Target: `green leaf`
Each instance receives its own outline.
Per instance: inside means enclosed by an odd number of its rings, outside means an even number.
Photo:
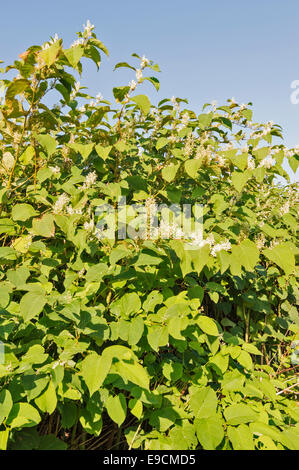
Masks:
[[[171,361],[165,360],[162,367],[163,375],[170,381],[175,382],[182,377],[183,371],[183,367],[181,363],[176,361]]]
[[[123,360],[118,362],[113,365],[113,369],[121,376],[123,380],[132,382],[140,387],[145,389],[149,389],[149,377],[145,369],[138,363],[131,363]]]
[[[203,418],[196,420],[195,424],[196,428],[196,433],[199,441],[202,446],[205,450],[215,450],[222,440],[223,440],[224,434],[222,423],[219,417],[215,416],[213,417]]]
[[[246,405],[241,403],[239,404],[234,404],[228,407],[224,410],[224,415],[226,420],[228,424],[233,425],[237,425],[251,422],[256,420],[257,414],[249,405]]]
[[[31,405],[27,403],[20,402],[13,405],[10,413],[6,421],[6,425],[12,428],[16,428],[31,427],[36,425],[42,420],[37,410]]]
[[[21,155],[19,160],[22,164],[27,165],[31,162],[35,153],[35,151],[34,147],[30,146],[29,145]]]
[[[64,49],[64,53],[68,61],[73,68],[76,68],[78,63],[83,55],[84,53],[84,48],[80,45],[78,45],[65,50]]]
[[[112,361],[110,357],[102,357],[95,353],[91,353],[82,361],[81,366],[81,372],[84,380],[88,388],[91,397],[100,387],[101,387],[110,369]]]
[[[293,273],[295,268],[295,258],[293,253],[288,245],[284,243],[276,246],[270,249],[270,248],[264,250],[263,253],[268,259],[276,264],[288,275]]]
[[[13,100],[16,95],[24,92],[25,91],[30,89],[30,82],[27,80],[22,78],[12,81],[7,88],[6,94],[5,97],[6,100]]]
[[[128,339],[128,343],[131,345],[135,345],[139,342],[142,337],[144,330],[144,322],[142,318],[138,317],[133,319],[130,323]]]
[[[25,374],[27,375],[23,375],[22,384],[26,393],[28,401],[30,401],[33,399],[37,398],[46,387],[48,385],[49,381],[49,377],[44,375],[38,374],[40,375],[32,374]]]
[[[201,165],[201,161],[198,159],[188,159],[184,164],[186,172],[191,178],[195,179],[198,175],[198,171]]]
[[[112,146],[108,146],[104,147],[101,145],[99,144],[95,146],[95,149],[98,155],[104,160],[106,160],[107,159],[112,148]]]
[[[165,346],[168,342],[168,334],[167,327],[159,326],[152,326],[149,330],[147,337],[148,342],[151,347],[156,351],[158,351],[160,346]]]
[[[213,319],[203,315],[200,315],[196,320],[198,325],[203,332],[211,336],[218,336],[219,334],[217,326]]]
[[[249,370],[252,370],[253,368],[253,363],[251,357],[249,353],[245,351],[240,351],[242,352],[238,355],[237,360],[241,366],[242,365],[245,369]]]
[[[54,386],[52,382],[53,381],[50,381],[48,386],[44,392],[37,398],[35,400],[36,405],[38,406],[41,411],[51,414],[55,411],[57,403],[57,398]]]
[[[233,427],[229,426],[227,430],[228,437],[232,444],[234,450],[254,450],[254,446],[253,437],[252,433],[247,425],[243,424],[242,424],[237,427]]]
[[[9,428],[6,429],[0,432],[0,450],[5,450],[7,449],[7,445],[9,434]]]
[[[20,305],[20,312],[24,320],[24,321],[28,321],[36,316],[41,313],[46,302],[45,296],[39,292],[33,292],[29,292],[24,295],[21,300]]]
[[[232,183],[235,188],[238,192],[241,192],[247,182],[250,177],[251,172],[248,170],[247,170],[243,172],[236,172],[238,171],[233,172],[231,177],[232,179]]]
[[[94,145],[93,143],[87,144],[74,143],[72,144],[68,144],[68,146],[76,152],[82,155],[83,161],[85,161],[93,150]]]
[[[12,216],[13,220],[18,221],[25,221],[34,216],[38,215],[38,212],[29,204],[23,203],[19,203],[21,204],[16,204],[12,209]]]
[[[138,418],[140,420],[142,416],[143,412],[143,405],[141,401],[135,398],[129,401],[129,406],[132,414]]]
[[[130,91],[130,87],[128,86],[125,86],[121,87],[114,87],[113,90],[113,94],[116,101],[121,102],[123,101],[125,97],[128,93]]]
[[[245,269],[249,271],[253,271],[259,259],[259,252],[254,242],[248,239],[244,239],[239,245],[233,245],[231,250],[232,254],[230,258],[230,268],[233,275],[240,275],[241,271],[241,266],[244,266]]]
[[[137,95],[132,98],[131,97],[131,101],[135,102],[137,105],[141,110],[143,114],[147,115],[149,113],[151,106],[151,104],[149,98],[145,95]]]
[[[61,47],[60,41],[56,41],[47,48],[39,52],[39,56],[44,60],[46,65],[49,67],[54,64],[57,58],[60,51]]]
[[[127,407],[126,400],[125,396],[121,393],[117,394],[119,395],[113,397],[109,396],[105,403],[105,406],[107,410],[109,417],[119,426],[123,423],[126,417],[127,411]]]
[[[12,408],[13,404],[12,398],[10,393],[9,391],[4,389],[0,393],[0,426],[6,417],[7,418]]]
[[[114,315],[119,316],[124,316],[129,317],[132,313],[136,313],[140,310],[141,306],[141,302],[139,296],[135,293],[127,293],[119,299],[113,302],[110,307],[110,310]]]
[[[40,218],[37,218],[33,219],[32,224],[32,229],[35,234],[38,235],[48,238],[49,237],[53,237],[55,233],[54,218],[53,214],[47,213]]]
[[[165,181],[169,182],[173,181],[179,168],[180,164],[170,164],[162,169],[162,176]]]
[[[159,150],[164,147],[169,143],[168,139],[165,137],[161,137],[157,140],[156,145],[156,149]]]
[[[55,139],[50,135],[41,134],[37,136],[37,139],[40,144],[46,151],[48,155],[49,156],[50,156],[56,151],[57,143]]]
[[[216,416],[217,402],[217,396],[215,391],[210,387],[204,387],[206,388],[201,388],[197,390],[191,394],[190,403],[190,407],[194,414],[196,418],[207,418]]]

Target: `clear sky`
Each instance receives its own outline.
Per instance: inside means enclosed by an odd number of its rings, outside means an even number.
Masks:
[[[292,148],[299,143],[299,105],[292,104],[290,100],[292,82],[299,79],[299,0],[187,0],[183,1],[173,0],[50,0],[46,2],[39,0],[11,0],[2,3],[0,11],[0,58],[9,64],[30,45],[43,43],[56,33],[63,38],[66,47],[75,39],[75,34],[89,18],[95,26],[97,35],[110,50],[110,59],[104,58],[98,74],[95,65],[88,65],[81,81],[81,85],[88,85],[91,93],[101,92],[107,100],[112,98],[111,86],[120,86],[135,78],[132,71],[120,69],[113,72],[114,65],[120,61],[136,61],[129,56],[134,52],[142,54],[158,63],[162,71],[159,75],[161,86],[158,95],[146,84],[144,90],[154,102],[173,95],[188,99],[190,108],[199,112],[203,104],[216,99],[220,105],[233,96],[240,103],[253,102],[254,116],[255,121],[274,121],[284,128],[285,145]],[[294,174],[289,170],[293,182]]]

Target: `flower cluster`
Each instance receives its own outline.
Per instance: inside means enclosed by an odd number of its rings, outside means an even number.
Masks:
[[[71,215],[75,215],[73,214],[80,215],[82,214],[82,209],[74,209],[70,204],[66,209],[68,214]]]
[[[80,38],[76,40],[71,44],[71,47],[76,47],[84,44],[84,38]]]
[[[231,243],[227,240],[224,241],[224,242],[214,245],[212,249],[211,250],[211,255],[214,257],[216,257],[217,252],[222,251],[220,250],[229,251],[231,248]]]
[[[56,214],[60,214],[62,213],[64,208],[68,203],[70,200],[70,198],[66,195],[68,194],[63,193],[63,194],[59,196],[53,207],[53,213]]]
[[[149,64],[149,60],[143,55],[141,59],[141,61],[140,66],[142,70]]]
[[[90,20],[87,20],[87,21],[86,25],[83,25],[84,29],[84,30],[83,34],[86,39],[90,38],[92,34],[93,28],[94,30],[94,24],[93,26],[90,22]]]
[[[253,158],[254,157],[249,156],[248,159],[247,165],[248,169],[252,169],[251,170],[255,169],[255,162]]]
[[[83,189],[87,189],[94,185],[97,179],[97,175],[95,171],[88,173],[85,179],[85,181],[83,185]]]
[[[94,223],[92,219],[90,221],[86,221],[83,226],[86,231],[88,232],[92,232],[94,228]]]
[[[186,140],[184,150],[184,155],[186,156],[190,156],[192,155],[195,143],[195,140],[193,134],[191,134],[193,133],[189,134]]]
[[[181,110],[180,109],[179,103],[178,103],[176,98],[174,97],[176,96],[172,96],[171,101],[175,110],[177,111]]]
[[[49,166],[49,169],[53,172],[51,173],[56,174],[60,173],[61,170],[60,169],[58,166],[52,167],[53,166]]]
[[[136,78],[138,83],[140,83],[142,80],[143,76],[142,71],[141,69],[137,69],[136,72]]]
[[[259,167],[263,167],[267,169],[269,169],[276,164],[276,161],[271,156],[267,156],[260,162]]]

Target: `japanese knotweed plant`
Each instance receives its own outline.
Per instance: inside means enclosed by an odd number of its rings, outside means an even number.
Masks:
[[[232,98],[225,105],[205,104],[200,115],[189,109],[186,99],[165,98],[154,107],[146,95],[137,93],[145,80],[159,90],[158,65],[133,53],[133,65],[123,62],[115,66],[132,69],[133,79],[128,85],[113,87],[114,102],[87,94],[74,75],[81,74],[85,59],[93,61],[99,69],[102,53],[109,54],[89,22],[69,48],[56,36],[42,46],[30,46],[13,64],[1,70],[3,96],[0,106],[0,342],[0,448],[5,449],[247,449],[299,449],[298,378],[299,323],[297,310],[296,263],[297,196],[295,184],[278,185],[277,177],[289,178],[282,165],[286,159],[294,172],[298,165],[298,149],[288,150],[281,142],[281,128],[273,123],[261,124],[253,122],[250,105],[238,105]],[[108,203],[115,208],[120,197],[126,197],[127,204],[142,203],[148,208],[157,204],[201,204],[203,208],[203,239],[194,239],[192,251],[186,249],[186,240],[173,236],[170,225],[168,237],[103,238],[97,224],[96,208]],[[60,102],[52,107],[55,95]]]

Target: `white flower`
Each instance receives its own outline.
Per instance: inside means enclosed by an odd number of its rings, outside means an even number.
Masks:
[[[85,37],[86,38],[88,39],[91,35],[94,28],[94,25],[91,24],[89,20],[88,19],[86,25],[83,25],[84,29],[84,33],[83,33]]]
[[[287,214],[289,212],[290,204],[288,200],[281,208],[280,210],[280,214],[283,215]]]
[[[231,243],[227,240],[221,243],[217,244],[212,248],[211,253],[212,256],[216,257],[216,253],[222,250],[227,251],[229,251],[231,248]]]
[[[49,169],[53,172],[51,173],[58,174],[60,172],[60,168],[57,166],[53,167],[49,167]]]
[[[179,104],[176,99],[175,96],[172,96],[171,101],[175,110],[178,111],[179,111]]]
[[[171,143],[175,143],[177,141],[177,137],[176,136],[172,134],[169,138],[169,140]]]
[[[252,169],[251,170],[255,169],[255,162],[253,158],[249,156],[248,159],[247,165],[248,169]]]
[[[215,242],[213,234],[209,234],[207,238],[203,240],[202,238],[202,234],[200,233],[192,233],[191,235],[192,241],[193,239],[192,245],[194,245],[200,247],[200,248],[208,244],[210,247],[211,248]]]
[[[93,220],[88,221],[90,222],[85,222],[83,227],[84,227],[85,230],[89,232],[92,232],[94,227],[94,223]]]
[[[69,205],[66,209],[68,214],[71,215],[76,214],[80,214],[78,215],[82,214],[82,209],[74,209],[73,207]]]
[[[53,213],[56,214],[60,214],[63,210],[65,205],[69,202],[70,198],[64,193],[63,194],[59,196],[53,207]]]
[[[85,106],[86,105],[82,105],[79,109],[80,112],[83,113],[84,113],[86,109]]]
[[[24,247],[25,249],[29,249],[30,246],[32,242],[32,236],[30,235],[28,235],[24,237],[24,242],[25,240]]]
[[[133,80],[132,79],[129,83],[130,89],[130,91],[134,91],[137,85],[135,81]]]
[[[96,101],[97,105],[103,98],[103,95],[99,92],[96,96]]]
[[[280,241],[279,243],[279,240],[273,239],[275,240],[271,240],[270,243],[269,249],[272,250],[275,246],[279,245]]]
[[[59,40],[59,38],[57,34],[56,32],[53,39],[49,41],[51,45],[52,44],[53,44]]]
[[[149,60],[143,55],[141,60],[141,64],[140,65],[141,69],[145,69],[143,68],[147,67],[145,66],[149,64]]]
[[[142,80],[143,74],[142,76],[142,71],[141,69],[137,69],[136,72],[136,77],[138,82],[139,82]]]
[[[181,121],[183,126],[186,127],[188,125],[189,121],[189,116],[187,112],[185,113],[184,113],[182,117],[182,121]]]
[[[192,133],[190,134],[189,134],[186,140],[184,150],[184,155],[189,156],[191,155],[194,149],[194,137]]]
[[[97,175],[95,171],[93,172],[88,173],[85,179],[83,186],[84,189],[87,189],[94,185],[97,179]]]
[[[78,273],[78,277],[81,278],[83,277],[85,272],[85,268],[82,268]]]
[[[264,167],[268,169],[275,165],[276,163],[275,159],[274,159],[270,156],[268,156],[262,160],[259,165],[259,167]]]
[[[216,156],[216,161],[218,162],[219,166],[223,167],[224,166],[226,165],[226,161],[225,158],[219,155]]]
[[[71,44],[71,47],[75,47],[83,44],[84,43],[84,39],[82,38],[80,38],[76,40]]]
[[[262,233],[260,233],[256,239],[255,238],[257,248],[260,250],[264,248],[266,239],[265,240],[265,235]]]

